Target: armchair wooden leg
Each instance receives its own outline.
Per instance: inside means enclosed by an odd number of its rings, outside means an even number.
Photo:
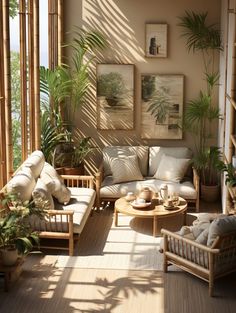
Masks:
[[[209,296],[212,297],[213,295],[213,291],[214,283],[213,279],[210,278],[209,283]]]

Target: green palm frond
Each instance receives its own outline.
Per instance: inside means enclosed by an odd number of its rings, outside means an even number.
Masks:
[[[196,13],[191,11],[186,11],[184,16],[179,18],[181,22],[178,25],[184,29],[182,36],[186,37],[187,41],[187,46],[189,51],[192,50],[193,52],[197,50],[211,49],[218,50],[222,50],[221,42],[220,33],[215,24],[207,25],[206,20],[208,14],[207,12],[203,13]]]

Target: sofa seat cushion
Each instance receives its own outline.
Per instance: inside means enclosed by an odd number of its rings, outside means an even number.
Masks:
[[[74,233],[80,234],[82,231],[84,226],[93,206],[95,200],[96,194],[95,190],[87,188],[69,188],[71,192],[71,197],[70,202],[66,205],[61,204],[55,201],[55,210],[74,211],[73,217],[74,229]],[[60,222],[56,224],[53,219],[49,222],[46,216],[42,221],[37,217],[31,218],[31,224],[35,231],[57,231],[68,232],[68,229],[66,221],[66,216],[62,216],[62,222],[60,216],[57,216],[57,221]]]
[[[107,146],[109,147],[104,147],[103,152],[103,153],[104,175],[107,176],[112,174],[111,167],[111,163],[113,158],[123,157],[128,156],[137,155],[139,164],[139,167],[143,176],[147,176],[148,162],[148,149],[150,149],[146,146]]]
[[[117,184],[113,184],[113,180],[112,176],[107,176],[102,183],[102,185],[100,190],[100,194],[101,198],[111,198],[116,199],[125,196],[128,192],[132,192],[137,195],[139,191],[145,187],[148,187],[154,191],[159,191],[161,187],[167,183],[166,181],[159,180],[147,177],[142,181],[138,181],[128,182]],[[197,193],[191,181],[185,181],[180,183],[172,182],[168,182],[168,188],[170,192],[177,192],[181,198],[182,197],[187,200],[190,199],[196,199]]]

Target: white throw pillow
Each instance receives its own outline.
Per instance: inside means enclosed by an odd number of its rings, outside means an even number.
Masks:
[[[40,177],[44,183],[47,187],[49,191],[60,203],[67,204],[70,200],[71,193],[70,191],[65,185],[63,181],[56,171],[49,163],[45,162],[45,164],[40,175]]]
[[[161,158],[159,166],[154,176],[154,178],[161,180],[177,182],[180,182],[183,178],[186,172],[188,167],[190,164],[190,159],[183,159],[177,158],[163,154],[162,158]]]
[[[7,186],[7,192],[13,194],[17,195],[21,201],[25,202],[26,201],[30,201],[32,196],[32,192],[36,184],[36,182],[33,176],[31,169],[26,167],[22,167],[8,183]]]
[[[133,155],[133,156],[122,157],[114,158],[113,159],[111,163],[111,169],[113,178],[113,182],[114,184],[124,182],[134,181],[139,180],[143,180],[143,177],[139,167],[137,155]]]
[[[36,185],[32,193],[32,195],[35,205],[39,208],[45,209],[49,209],[53,210],[54,208],[54,202],[52,196],[44,182],[39,178],[38,179]],[[41,202],[43,201],[44,203]]]

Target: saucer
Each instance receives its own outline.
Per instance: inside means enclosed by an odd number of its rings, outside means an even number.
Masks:
[[[129,203],[131,204],[133,208],[140,209],[145,208],[151,205],[151,202],[139,203],[138,203],[134,201]]]

